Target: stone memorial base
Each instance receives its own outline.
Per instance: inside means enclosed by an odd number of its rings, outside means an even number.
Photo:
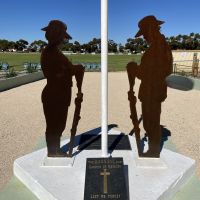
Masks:
[[[176,192],[180,190],[183,185],[187,183],[194,172],[195,166],[195,161],[180,154],[164,149],[162,151],[160,159],[138,158],[136,148],[135,138],[133,136],[129,136],[129,138],[132,150],[115,150],[110,153],[113,158],[118,157],[123,158],[126,183],[128,190],[129,200],[164,200],[171,199]],[[46,158],[46,148],[40,150],[24,156],[14,161],[14,175],[27,186],[40,200],[83,200],[84,198],[86,163],[86,158],[96,158],[101,157],[101,150],[85,150],[79,151],[75,149],[76,152],[74,158],[66,160],[63,157],[60,161],[53,159]],[[121,133],[112,129],[108,134],[119,134]],[[65,143],[69,142],[68,139]]]
[[[74,159],[74,157],[70,158],[53,158],[45,156],[42,163],[41,162],[41,167],[72,167],[74,162],[75,157]]]
[[[138,168],[146,168],[150,169],[150,168],[154,169],[158,168],[159,169],[166,169],[168,168],[167,163],[162,159],[164,158],[138,158],[138,156],[135,160],[136,166]]]

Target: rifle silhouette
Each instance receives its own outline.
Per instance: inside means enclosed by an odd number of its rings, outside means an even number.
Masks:
[[[77,128],[79,121],[81,118],[80,114],[81,110],[81,104],[83,100],[82,85],[84,74],[84,70],[86,69],[80,65],[81,67],[77,74],[75,74],[75,77],[77,84],[78,91],[77,96],[75,99],[75,108],[73,120],[72,124],[71,133],[70,141],[69,146],[69,150],[68,157],[72,157],[73,148],[74,144],[75,137],[77,130]]]
[[[142,152],[140,142],[141,138],[140,135],[140,131],[138,118],[137,114],[136,105],[137,99],[135,95],[134,95],[135,93],[133,89],[135,84],[135,80],[138,69],[138,67],[136,63],[132,62],[130,63],[126,66],[129,82],[130,87],[128,93],[128,98],[130,106],[130,110],[131,114],[130,117],[132,121],[134,129],[133,127],[133,129],[135,133],[136,143],[137,144],[138,156],[142,156]]]

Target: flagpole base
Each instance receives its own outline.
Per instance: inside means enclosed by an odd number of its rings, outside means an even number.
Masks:
[[[109,153],[105,154],[102,154],[101,157],[106,158],[112,157],[111,156],[111,154]]]

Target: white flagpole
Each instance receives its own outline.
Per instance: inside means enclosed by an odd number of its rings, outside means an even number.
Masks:
[[[108,121],[108,71],[107,67],[108,53],[108,0],[101,0],[101,111],[102,109],[101,119],[102,123],[101,128],[101,143],[102,153],[102,157],[109,157],[108,150],[108,127],[107,129]]]

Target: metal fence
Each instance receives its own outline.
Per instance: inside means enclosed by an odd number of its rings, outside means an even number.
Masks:
[[[41,65],[40,63],[32,62],[26,62],[24,63],[16,69],[16,66],[8,66],[10,65],[6,62],[1,62],[0,60],[0,79],[4,79],[13,77],[18,76],[24,75],[28,73],[32,73],[34,72],[41,71]],[[85,62],[79,63],[81,62],[77,62],[72,64],[81,64],[85,67],[85,71],[100,71],[101,69],[101,64],[96,62],[93,63],[89,62]]]
[[[41,70],[41,66],[40,63],[27,62],[23,63],[20,67],[19,65],[17,69],[16,67],[18,66],[8,66],[10,65],[6,62],[0,62],[0,79],[4,79],[13,77],[18,76],[24,75],[28,73],[31,73],[36,72]]]
[[[174,74],[178,74],[184,76],[190,76],[200,78],[199,67],[198,65],[194,65],[194,61],[192,60],[181,60],[177,61],[174,61],[173,64],[173,72]]]

